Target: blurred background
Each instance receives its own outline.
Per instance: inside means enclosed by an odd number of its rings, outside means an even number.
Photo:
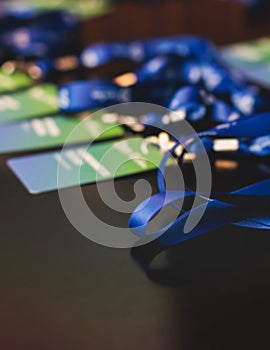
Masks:
[[[268,11],[269,5],[267,2],[256,2],[228,0],[163,0],[153,1],[149,0],[147,1],[112,1],[113,8],[111,13],[103,17],[91,20],[86,24],[82,34],[83,42],[88,43],[98,40],[135,39],[148,37],[165,36],[184,33],[195,34],[205,36],[219,45],[256,38],[270,33],[269,22],[270,11]]]

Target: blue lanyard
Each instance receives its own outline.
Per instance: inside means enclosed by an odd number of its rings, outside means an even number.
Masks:
[[[264,112],[270,111],[270,97],[267,92],[260,92],[257,87],[253,87],[257,94],[251,94],[252,87],[250,87],[231,91],[232,99],[231,103],[213,95],[198,86],[183,86],[174,93],[168,106],[169,110],[175,111],[181,114],[182,118],[190,122],[198,122],[207,119],[213,123],[217,123],[218,124],[236,120]],[[145,125],[154,123],[158,126],[162,128],[164,125],[162,116],[153,114],[144,118]]]
[[[187,67],[185,74],[185,67],[182,62],[189,60],[212,60],[215,52],[212,46],[204,40],[196,37],[169,37],[171,38],[154,39],[146,41],[126,42],[102,43],[93,44],[85,49],[77,57],[79,64],[89,68],[94,68],[109,62],[121,59],[126,59],[141,63],[146,61],[145,65],[136,73],[137,77],[137,82],[142,82],[148,79],[153,80],[170,80],[174,81],[185,75],[187,79],[190,72]],[[51,71],[55,66],[55,61],[46,59],[35,63],[42,71],[44,75]],[[187,84],[189,80],[185,80]]]
[[[6,29],[1,25],[8,25],[15,24],[19,23],[23,21],[30,20],[38,16],[38,11],[31,6],[30,5],[21,3],[22,4],[16,3],[13,4],[6,1],[1,3],[0,4],[0,13],[1,29]]]
[[[147,114],[141,121],[146,128],[153,125],[159,128],[163,129],[166,125],[174,123],[176,124],[181,123],[182,119],[189,121],[187,122],[196,123],[205,120],[215,124],[225,123],[230,121],[237,120],[243,117],[243,114],[241,113],[231,105],[224,101],[216,98],[212,95],[207,94],[207,92],[200,87],[187,85],[188,86],[183,86],[174,93],[168,104],[168,110],[176,112],[173,119],[163,118],[164,116],[152,113]],[[179,114],[179,118],[175,117]]]
[[[230,148],[226,151],[225,145],[222,152],[229,153],[234,157],[245,156],[251,156],[266,157],[270,156],[270,134],[264,136],[253,138],[246,138],[237,140],[238,144],[236,149],[230,150]],[[207,152],[218,152],[218,150],[215,150],[215,140],[206,137],[201,140]],[[201,151],[200,149],[195,145],[189,150],[195,154]],[[221,140],[223,139],[218,139]]]
[[[186,221],[190,213],[187,212],[180,216],[169,230],[158,238],[147,245],[143,245],[132,249],[131,254],[136,263],[147,273],[151,272],[150,267],[151,263],[158,254],[170,247],[208,232],[222,227],[229,224],[256,229],[270,230],[270,219],[260,219],[264,214],[269,216],[269,207],[268,207],[270,199],[270,180],[266,180],[255,184],[234,192],[228,195],[224,195],[225,201],[216,199],[209,202],[206,209],[204,216],[194,230],[187,234],[183,234]],[[155,206],[157,212],[158,206],[161,210],[165,204],[172,204],[177,200],[182,198],[183,193],[176,193],[172,192],[167,194],[167,199],[166,203],[164,202],[165,194],[161,193],[152,198],[150,205]],[[144,213],[139,212],[131,218],[130,225],[133,231],[140,225],[144,229],[144,224],[154,214],[154,210],[150,206],[144,208]],[[253,216],[257,214],[260,220]],[[186,195],[193,195],[192,192]],[[220,195],[221,199],[224,196]],[[140,233],[136,232],[137,236]]]
[[[172,37],[142,41],[102,43],[94,44],[84,50],[81,55],[81,61],[83,65],[89,68],[93,68],[116,60],[123,59],[138,62],[142,62],[161,55],[173,55],[185,58],[194,58],[207,60],[213,57],[214,53],[213,47],[206,41],[200,38],[191,36],[184,37]]]
[[[227,224],[236,224],[241,227],[241,220],[248,220],[256,222],[256,213],[258,218],[269,214],[269,209],[266,205],[270,203],[270,179],[263,181],[228,194],[224,193],[217,194],[217,199],[208,199],[208,204],[201,204],[206,207],[206,211],[200,223],[189,233],[185,234],[184,231],[185,224],[190,212],[186,212],[178,217],[172,225],[159,237],[160,232],[156,232],[152,235],[158,236],[157,240],[159,244],[165,247],[171,246],[193,238]],[[195,195],[191,190],[185,193],[181,191],[168,191],[166,192],[161,192],[148,199],[139,206],[132,215],[129,222],[132,232],[140,237],[144,237],[147,226],[151,219],[165,206],[174,204],[177,200]],[[265,229],[270,229],[270,221],[265,227]],[[199,212],[199,207],[192,209]],[[255,227],[257,229],[258,223]]]
[[[186,221],[191,212],[186,212],[178,217],[175,222],[159,231],[153,233],[153,237],[157,237],[153,242],[146,246],[139,247],[132,250],[132,254],[138,263],[143,267],[147,267],[155,256],[161,251],[169,247],[198,236],[225,225],[230,224],[252,228],[270,229],[270,219],[259,220],[255,219],[269,216],[270,190],[270,179],[263,181],[231,193],[218,193],[212,198],[205,198],[203,194],[199,194],[205,201],[206,210],[204,216],[196,227],[190,232],[186,234],[184,232]],[[179,141],[174,147],[163,159],[158,174],[158,183],[160,192],[141,203],[131,216],[129,223],[131,231],[139,237],[145,237],[145,233],[148,225],[152,218],[163,208],[168,205],[174,205],[175,201],[187,197],[198,195],[188,189],[185,191],[167,191],[162,174],[164,173],[166,164],[171,152],[175,150],[180,143]],[[221,125],[215,128],[197,135],[189,135],[188,139],[193,139],[195,144],[198,137],[210,137],[215,139],[219,137],[230,138],[260,138],[270,135],[270,113],[263,114]],[[198,207],[192,209],[194,215],[202,208]],[[150,253],[145,254],[148,249]]]
[[[0,38],[2,44],[9,55],[25,59],[43,57],[47,55],[54,57],[65,53],[72,49],[74,40],[71,39],[78,33],[79,21],[77,17],[66,11],[51,11],[33,17],[30,21],[23,22],[19,25],[8,27],[4,29]]]
[[[127,88],[120,87],[116,84],[110,81],[102,80],[96,81],[78,81],[61,86],[58,93],[59,97],[59,105],[62,112],[67,113],[71,113],[102,108],[115,104],[137,101],[142,101],[152,103],[167,104],[170,97],[177,88],[177,85],[171,83],[167,84],[161,83],[160,84],[147,82],[142,84],[137,84],[134,86]]]
[[[126,102],[138,101],[141,95],[141,101],[155,103],[166,106],[171,110],[180,112],[188,122],[198,122],[205,119],[217,124],[226,122],[270,110],[270,93],[257,87],[248,85],[239,77],[231,73],[221,65],[214,61],[206,63],[186,60],[182,58],[169,56],[159,56],[145,63],[137,72],[131,73],[131,83],[129,74],[125,82],[125,75],[116,78],[115,83],[107,81],[91,82],[75,82],[60,88],[60,103],[62,99],[61,96],[69,96],[69,103],[61,104],[63,112],[72,112],[96,108],[103,108],[111,104]],[[162,127],[162,116],[156,116],[150,115],[149,119]],[[118,96],[127,95],[129,90],[130,98],[123,99]],[[95,102],[93,96],[102,96],[101,100]],[[105,91],[97,93],[101,88]],[[147,124],[147,117],[144,122]]]
[[[134,85],[135,83],[152,82],[158,81],[171,82],[176,82],[181,83],[187,82],[184,76],[183,67],[183,60],[177,57],[165,56],[158,56],[144,63],[141,68],[135,72],[124,74],[114,80],[119,81],[120,85],[125,85],[125,79],[127,76],[127,84],[129,84],[129,77],[131,74],[134,78],[134,83],[131,82],[130,85]]]
[[[172,150],[165,155],[160,165],[158,173],[158,183],[159,189],[161,193],[166,193],[166,187],[164,183],[163,176],[165,172],[166,164],[172,152],[180,145],[185,145],[186,140],[188,140],[190,150],[192,145],[196,145],[196,142],[200,137],[203,142],[209,138],[213,139],[224,138],[235,138],[240,140],[245,139],[258,140],[262,138],[270,136],[270,113],[266,113],[257,115],[243,119],[232,122],[221,124],[210,130],[201,132],[201,133],[192,135],[188,135],[180,141],[176,142]]]

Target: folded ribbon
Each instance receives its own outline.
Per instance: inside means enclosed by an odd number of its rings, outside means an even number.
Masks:
[[[165,249],[213,230],[229,224],[256,229],[270,230],[269,208],[270,198],[270,181],[269,179],[226,195],[226,201],[214,200],[209,200],[203,217],[197,226],[190,232],[185,234],[184,229],[186,221],[191,212],[187,212],[177,218],[167,231],[149,244],[140,246],[132,249],[131,253],[136,262],[146,271],[154,258]],[[146,221],[152,217],[157,211],[158,207],[161,209],[163,205],[173,203],[178,199],[181,199],[184,194],[182,192],[176,193],[166,193],[166,203],[164,201],[165,193],[159,193],[149,203],[149,207],[144,207],[144,213],[135,211],[130,220],[130,226],[133,232],[140,235],[146,230]],[[202,208],[194,208],[195,212]],[[194,195],[194,193],[190,193],[187,195]],[[151,204],[154,204],[155,210]],[[269,216],[264,218],[263,215]]]
[[[167,161],[171,154],[180,144],[186,147],[197,142],[200,136],[202,138],[209,137],[214,138],[218,137],[255,138],[262,137],[270,134],[270,114],[266,113],[260,115],[221,125],[211,130],[195,135],[190,135],[186,137],[180,142],[176,143],[172,150],[166,154],[161,163],[158,173],[158,184],[160,193],[154,195],[140,204],[131,216],[129,223],[131,231],[139,237],[143,238],[156,239],[146,246],[133,248],[132,252],[133,256],[138,258],[139,263],[147,266],[151,261],[159,252],[168,247],[198,236],[225,225],[230,224],[252,228],[270,230],[269,208],[270,200],[270,179],[252,185],[231,193],[218,193],[212,198],[208,198],[202,193],[196,193],[188,189],[184,191],[167,191],[163,176]],[[177,200],[194,196],[200,197],[204,203],[188,212],[184,212],[171,223],[155,232],[150,235],[146,235],[147,228],[152,218],[164,207],[170,205],[174,205]],[[187,219],[191,214],[196,216],[196,212],[201,212],[202,206],[204,206],[205,212],[197,226],[188,233],[185,233],[185,227]],[[150,254],[145,255],[143,252],[150,247]]]

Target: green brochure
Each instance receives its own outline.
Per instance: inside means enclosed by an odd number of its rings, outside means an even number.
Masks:
[[[221,50],[221,54],[224,60],[227,64],[233,68],[235,68],[241,72],[249,79],[257,83],[264,85],[269,88],[270,84],[270,38],[262,38],[257,40],[248,42],[234,44],[224,48]]]
[[[28,75],[16,71],[12,73],[8,74],[2,69],[0,69],[0,94],[6,93],[13,92],[17,90],[29,87],[32,85],[33,81]]]
[[[62,147],[67,142],[71,144],[85,143],[96,139],[101,140],[120,137],[124,135],[124,128],[118,124],[112,123],[108,123],[103,121],[102,115],[98,116],[95,112],[95,116],[84,119],[80,117],[59,116],[39,118],[21,122],[2,125],[0,125],[0,153],[7,153],[36,150],[57,147]]]
[[[57,97],[57,86],[53,84],[42,84],[26,90],[9,95],[0,95],[0,124],[18,121],[43,116],[55,114],[59,112],[58,102]]]
[[[36,194],[59,189],[98,182],[103,180],[114,179],[121,177],[149,171],[150,170],[157,169],[163,156],[157,146],[140,137],[134,137],[121,140],[98,143],[87,146],[80,146],[65,148],[62,152],[53,152],[15,158],[8,161],[8,165],[28,190],[31,194]]]
[[[111,0],[17,0],[12,2],[14,2],[22,4],[26,4],[26,6],[31,6],[36,9],[40,11],[57,10],[68,10],[76,14],[81,17],[93,17],[105,14],[111,10]]]

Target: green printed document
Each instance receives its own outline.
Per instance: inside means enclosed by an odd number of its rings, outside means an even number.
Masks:
[[[83,119],[82,117],[60,116],[37,118],[16,123],[0,125],[0,153],[7,153],[27,151],[58,147],[62,147],[67,142],[70,144],[86,143],[95,140],[102,140],[124,136],[124,128],[116,123],[108,123],[103,120],[103,116],[96,113],[94,116]]]
[[[58,102],[57,97],[57,86],[53,84],[42,84],[26,90],[9,95],[0,95],[0,124],[13,122],[43,116],[55,114],[59,112]]]
[[[31,194],[36,194],[59,189],[94,183],[97,182],[145,172],[150,170],[157,169],[163,156],[158,147],[148,142],[144,139],[140,137],[134,137],[121,140],[98,143],[87,146],[79,146],[66,148],[61,152],[53,152],[10,159],[8,165]]]
[[[238,70],[243,73],[246,77],[255,82],[264,85],[269,88],[270,84],[270,38],[262,38],[257,40],[248,42],[234,44],[224,48],[221,50],[221,54],[225,62],[230,66]]]
[[[13,2],[24,4],[27,6],[32,6],[32,7],[41,11],[56,10],[68,10],[82,17],[90,17],[102,15],[107,13],[111,8],[111,0],[13,0]]]
[[[16,71],[10,74],[6,73],[3,69],[0,69],[0,94],[14,92],[14,91],[29,87],[32,85],[33,81],[28,75]]]

